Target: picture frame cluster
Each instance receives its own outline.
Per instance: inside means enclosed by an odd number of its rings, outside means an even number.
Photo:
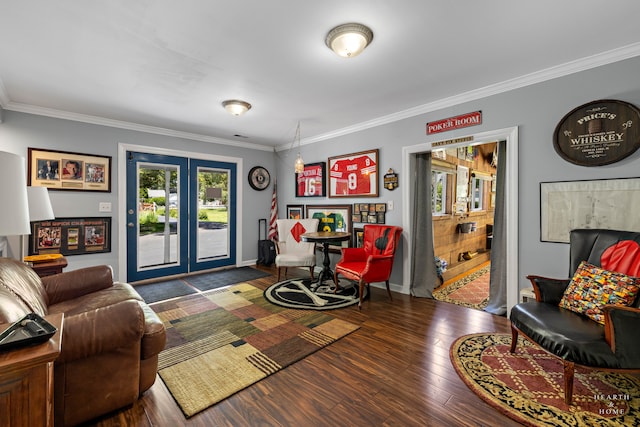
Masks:
[[[356,223],[385,224],[385,216],[387,208],[386,203],[357,203],[353,205],[352,223]]]

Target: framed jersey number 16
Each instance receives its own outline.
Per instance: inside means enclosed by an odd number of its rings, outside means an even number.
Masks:
[[[319,162],[317,163],[305,164],[303,172],[296,174],[296,181],[295,185],[296,193],[296,197],[326,197],[326,180],[325,176],[326,164],[325,162]]]
[[[329,197],[378,197],[378,174],[379,150],[375,149],[341,156],[331,157],[328,159],[329,165]]]

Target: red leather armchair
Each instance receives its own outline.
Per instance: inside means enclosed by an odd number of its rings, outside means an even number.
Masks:
[[[334,280],[336,287],[336,293],[339,286],[338,281],[339,273],[346,278],[359,282],[359,309],[361,309],[364,286],[374,282],[385,282],[389,298],[393,299],[389,288],[389,279],[393,265],[395,253],[402,230],[402,228],[397,226],[378,225],[366,224],[364,228],[363,247],[357,248],[342,248],[342,257],[335,267]]]

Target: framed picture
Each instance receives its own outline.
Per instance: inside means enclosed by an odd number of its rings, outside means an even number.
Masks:
[[[28,185],[46,187],[51,190],[71,190],[88,191],[111,192],[111,156],[105,156],[89,155],[80,153],[28,148]]]
[[[328,160],[329,176],[329,197],[378,197],[378,174],[379,150],[375,149],[341,156],[331,157]]]
[[[304,205],[288,205],[286,206],[287,218],[290,219],[304,219]]]
[[[351,209],[351,205],[306,205],[306,218],[318,218],[319,220],[318,231],[331,231],[350,232],[351,228],[351,217],[352,213]]]
[[[569,243],[569,235],[571,230],[581,228],[594,229],[598,228],[624,230],[640,232],[640,216],[628,213],[640,211],[640,178],[624,178],[620,179],[611,179],[556,182],[540,182],[541,208],[541,241]]]
[[[296,197],[326,197],[326,177],[325,173],[326,169],[326,162],[318,162],[316,163],[305,164],[303,172],[296,174],[295,180],[296,178],[295,187]]]
[[[353,247],[359,248],[358,247],[363,247],[364,233],[364,229],[362,228],[354,228],[353,231]]]
[[[80,255],[92,253],[100,253],[111,252],[111,217],[92,217],[80,218],[57,218],[53,220],[31,222],[31,234],[29,238],[29,255],[35,255],[53,253],[59,253],[65,255]]]

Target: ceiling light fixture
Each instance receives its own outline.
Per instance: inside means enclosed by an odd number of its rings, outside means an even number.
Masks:
[[[226,100],[222,102],[223,107],[230,113],[236,116],[240,116],[252,108],[251,104],[241,100],[237,100],[233,99],[234,100]]]
[[[298,151],[296,160],[295,161],[294,166],[294,170],[296,174],[301,173],[304,171],[304,161],[301,156],[299,151]],[[300,123],[298,122],[296,133],[294,137],[294,139],[292,143],[292,149],[294,145],[295,147],[295,143],[297,140],[299,149],[301,145],[300,142]]]
[[[367,26],[356,23],[347,23],[333,28],[327,35],[325,41],[326,45],[341,57],[350,58],[354,57],[361,53],[373,39],[373,32]]]

